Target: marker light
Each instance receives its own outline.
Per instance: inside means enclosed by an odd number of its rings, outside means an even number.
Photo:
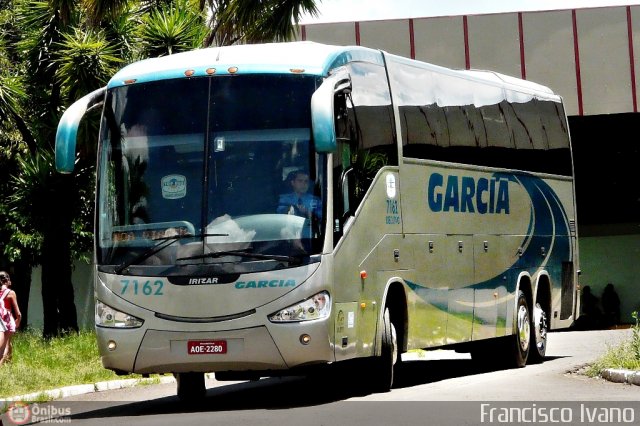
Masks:
[[[290,72],[298,74],[302,73],[306,70],[302,68],[292,68],[294,69],[290,69]]]
[[[208,68],[207,70],[206,68],[206,73],[209,75],[215,74],[216,72],[216,68]]]
[[[187,70],[184,72],[185,76],[189,77],[193,75],[195,72],[196,71],[189,69],[191,70]]]
[[[126,85],[132,84],[136,82],[138,80],[136,79],[128,79],[123,82]]]
[[[306,334],[302,334],[299,338],[300,343],[304,345],[308,345],[309,344],[311,339],[310,335]]]
[[[238,67],[230,67],[229,66],[228,71],[230,74],[234,74],[238,72]]]
[[[95,323],[97,326],[114,328],[137,328],[143,325],[143,320],[120,311],[114,309],[98,300],[96,300],[95,307]]]
[[[331,307],[329,292],[323,291],[303,301],[288,307],[268,316],[269,320],[272,322],[297,322],[315,320],[327,318],[330,315]]]

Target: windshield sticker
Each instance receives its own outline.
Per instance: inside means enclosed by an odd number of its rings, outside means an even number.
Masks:
[[[179,199],[185,197],[187,192],[187,182],[186,177],[182,175],[173,174],[165,176],[161,179],[162,197],[166,199]]]
[[[239,281],[235,283],[235,288],[239,289],[262,288],[288,287],[295,287],[296,285],[295,280],[271,280],[249,281]]]

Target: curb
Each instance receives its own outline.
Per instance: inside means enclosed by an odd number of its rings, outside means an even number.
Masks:
[[[627,383],[627,384],[640,386],[640,371],[629,370],[615,369],[606,369],[602,371],[601,376],[604,379],[612,382],[621,383]]]
[[[175,383],[175,378],[172,376],[162,376],[158,378],[127,379],[99,382],[92,384],[75,385],[49,390],[37,392],[5,398],[3,400],[9,402],[18,401],[25,402],[41,400],[43,397],[52,400],[95,392],[99,392],[109,390],[114,390],[132,387],[142,384],[154,384],[158,383],[162,384]]]

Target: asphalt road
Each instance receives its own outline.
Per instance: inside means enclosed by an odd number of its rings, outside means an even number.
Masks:
[[[31,409],[31,421],[36,411],[40,411],[40,419],[86,425],[156,425],[160,424],[271,425],[293,424],[308,425],[414,425],[515,424],[513,415],[522,414],[521,422],[573,424],[623,424],[640,422],[640,386],[614,383],[581,375],[579,370],[613,345],[630,335],[630,330],[559,332],[550,333],[546,362],[521,369],[486,370],[469,359],[468,355],[444,351],[419,353],[405,358],[404,368],[397,385],[388,393],[368,393],[356,390],[340,377],[329,376],[313,380],[302,378],[271,378],[253,382],[219,382],[208,378],[206,398],[198,403],[186,404],[175,397],[175,384],[153,385],[93,393],[60,400]]]

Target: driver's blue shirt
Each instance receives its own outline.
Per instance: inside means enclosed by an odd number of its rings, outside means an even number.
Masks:
[[[285,214],[288,213],[298,215],[296,216],[309,217],[298,206],[302,206],[316,218],[321,220],[322,214],[322,207],[319,198],[311,194],[307,193],[300,195],[294,192],[290,193],[280,195],[277,209],[277,213],[281,213]]]

